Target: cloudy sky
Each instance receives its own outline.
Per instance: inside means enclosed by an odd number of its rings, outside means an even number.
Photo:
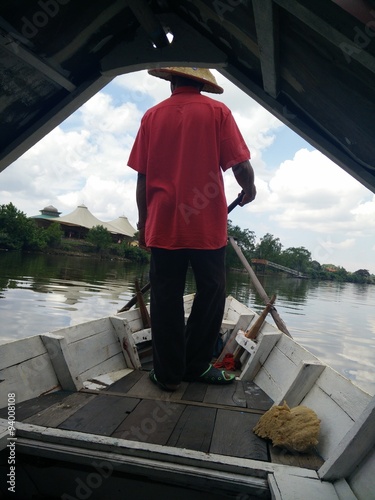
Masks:
[[[221,75],[215,72],[219,84],[224,87],[224,94],[212,97],[223,101],[230,107],[252,154],[252,164],[256,174],[257,198],[253,203],[242,208],[237,207],[229,216],[234,224],[254,232],[258,242],[267,232],[280,239],[284,249],[303,246],[311,252],[312,258],[322,264],[332,263],[352,272],[363,267],[375,274],[375,195],[289,129]],[[53,205],[65,215],[71,212],[83,202],[95,216],[103,221],[110,221],[124,214],[135,227],[137,220],[135,196],[136,175],[127,165],[127,160],[143,114],[148,108],[170,95],[169,84],[142,71],[118,77],[64,122],[0,174],[0,204],[11,203],[29,216],[37,215],[44,206]],[[230,170],[224,174],[228,204],[235,199],[239,190]]]

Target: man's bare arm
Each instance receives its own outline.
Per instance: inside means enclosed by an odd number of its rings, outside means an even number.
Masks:
[[[145,238],[145,228],[147,216],[147,211],[146,188],[146,175],[138,173],[136,192],[136,199],[138,210],[138,223],[137,227],[139,231],[139,243],[140,247],[146,247]]]
[[[254,172],[249,160],[245,161],[235,165],[232,169],[236,180],[244,192],[245,194],[242,200],[241,205],[242,206],[253,201],[256,196],[256,188],[254,182]]]

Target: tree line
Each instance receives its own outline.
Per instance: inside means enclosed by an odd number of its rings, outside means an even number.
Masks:
[[[256,237],[254,232],[247,229],[243,230],[238,226],[233,225],[229,219],[228,224],[228,234],[236,240],[247,260],[250,264],[252,259],[260,259],[284,266],[295,270],[302,274],[308,278],[313,279],[375,284],[375,275],[371,275],[367,269],[359,269],[352,273],[347,271],[343,267],[335,265],[331,263],[321,263],[312,259],[311,252],[304,247],[291,247],[284,249],[280,239],[267,232],[256,244]],[[241,267],[238,257],[230,245],[227,252],[227,261],[229,266],[235,268]],[[281,272],[267,266],[255,264],[259,271],[270,273]]]
[[[38,226],[35,220],[26,216],[26,214],[19,210],[11,203],[4,205],[0,205],[0,249],[6,250],[53,252],[57,253],[64,252],[82,253],[92,255],[97,255],[103,258],[108,256],[123,258],[139,262],[148,262],[148,254],[137,247],[132,246],[126,241],[119,243],[114,243],[111,233],[101,225],[96,226],[89,230],[84,240],[78,240],[70,238],[64,238],[64,233],[59,223],[53,222],[46,228]]]
[[[66,239],[59,223],[52,223],[46,228],[39,227],[34,219],[29,218],[11,203],[4,205],[0,205],[0,249],[28,251],[71,251],[80,253],[95,254],[102,257],[115,256],[139,262],[148,262],[149,254],[136,246],[129,245],[129,241],[115,244],[109,230],[100,225],[89,230],[84,240]],[[321,263],[311,258],[311,252],[304,247],[291,247],[284,249],[280,239],[269,233],[265,234],[257,244],[255,233],[247,229],[242,229],[228,220],[228,234],[236,240],[247,260],[251,263],[252,259],[260,259],[269,261],[296,270],[308,278],[323,280],[334,280],[375,284],[375,276],[365,269],[359,269],[353,273],[347,271],[342,267],[329,263]],[[228,244],[227,253],[227,267],[232,268],[243,268],[233,248]],[[281,272],[268,267],[262,266],[257,271],[270,273]],[[137,240],[137,232],[132,240]]]

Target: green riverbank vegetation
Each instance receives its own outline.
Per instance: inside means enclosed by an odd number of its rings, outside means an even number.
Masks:
[[[4,205],[0,205],[0,250],[5,250],[54,253],[67,253],[99,258],[122,259],[140,263],[148,263],[150,254],[137,246],[137,232],[133,238],[124,239],[120,242],[114,242],[111,233],[105,228],[99,225],[89,230],[84,238],[78,239],[65,237],[60,224],[52,221],[46,228],[38,226],[34,218],[29,218],[11,203]],[[311,279],[375,284],[375,276],[366,269],[359,269],[354,272],[348,272],[343,267],[328,263],[321,263],[311,258],[311,252],[304,247],[290,247],[284,249],[280,239],[267,232],[257,243],[255,233],[247,229],[242,229],[228,220],[228,234],[234,238],[246,258],[255,268],[258,273],[266,274],[281,273],[280,269],[276,269],[269,264],[274,264],[288,268],[298,272],[301,276]],[[227,267],[237,269],[244,269],[231,245],[227,246]]]
[[[280,269],[277,269],[268,264],[263,263],[259,263],[261,261],[285,267],[296,271],[305,278],[321,280],[340,281],[359,283],[375,284],[375,275],[371,274],[368,269],[359,269],[354,272],[349,272],[344,268],[331,263],[320,263],[316,260],[312,260],[311,252],[304,247],[290,247],[284,249],[280,239],[267,232],[256,244],[256,237],[254,232],[247,229],[243,230],[238,226],[233,225],[229,219],[228,224],[228,234],[234,238],[241,249],[248,262],[253,266],[258,273],[267,274],[280,273]],[[228,244],[227,253],[227,262],[229,267],[236,268],[243,268],[232,246]],[[258,263],[252,262],[253,260],[258,261]]]

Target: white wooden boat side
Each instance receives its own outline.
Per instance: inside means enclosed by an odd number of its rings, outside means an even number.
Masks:
[[[320,477],[326,480],[332,480],[342,477],[346,477],[354,492],[360,495],[359,498],[371,498],[374,492],[375,453],[373,445],[375,441],[375,397],[370,400],[365,410],[359,417],[351,428],[346,434],[334,451],[319,470]]]
[[[143,329],[143,326],[140,314],[138,309],[135,309],[120,313],[113,317],[119,318],[125,320],[127,322],[129,329],[132,333],[138,332],[139,330]]]
[[[375,460],[375,450],[372,450],[363,461],[360,465],[347,479],[348,483],[358,499],[370,499],[374,493]]]
[[[59,385],[58,379],[45,346],[42,341],[40,335],[18,340],[1,345],[0,372],[0,380],[6,381],[6,383],[0,383],[0,408],[7,406],[8,394],[14,392],[17,396],[17,402],[21,402],[44,393],[52,390]]]
[[[140,362],[135,367],[123,346],[124,337],[131,340],[131,333],[142,327],[138,309],[113,318],[106,317],[56,330],[52,333],[47,333],[2,344],[0,351],[0,379],[5,380],[7,384],[0,384],[0,407],[6,406],[9,392],[15,392],[17,396],[17,403],[36,397],[44,393],[60,388],[67,390],[77,390],[81,388],[84,381],[104,374],[127,368],[140,368]]]
[[[98,318],[93,320],[82,322],[78,324],[58,329],[53,331],[53,333],[64,336],[69,344],[73,344],[80,341],[93,336],[107,330],[111,327],[110,323],[109,316]]]
[[[253,317],[255,313],[246,306],[233,297],[229,295],[226,299],[224,318],[224,320],[228,320],[230,321],[237,322],[238,318],[242,315],[249,315],[249,314]]]
[[[282,335],[263,364],[261,369],[253,380],[260,387],[279,405],[291,385],[299,369],[301,362],[317,361],[317,358],[286,335]]]
[[[331,483],[318,481],[310,478],[302,477],[297,477],[286,474],[282,471],[275,471],[274,473],[269,475],[269,483],[272,494],[272,500],[286,500],[293,499],[315,500],[320,498],[326,500],[338,500],[339,498],[335,486]]]
[[[76,361],[72,371],[77,372],[83,382],[101,375],[127,368],[139,369],[141,366],[133,339],[133,334],[142,328],[142,323],[138,309],[114,316],[101,318],[55,331],[55,333],[65,338],[68,344],[71,359]]]
[[[314,410],[321,420],[321,436],[318,451],[325,460],[331,454],[369,402],[371,397],[332,369],[325,365],[308,351],[288,336],[282,335],[265,361],[258,359],[259,367],[253,381],[278,404],[282,404],[284,400],[292,407],[301,404],[305,405]]]
[[[9,425],[7,420],[1,418],[0,421],[0,450],[1,450],[5,449],[9,441],[9,431],[8,427]]]

